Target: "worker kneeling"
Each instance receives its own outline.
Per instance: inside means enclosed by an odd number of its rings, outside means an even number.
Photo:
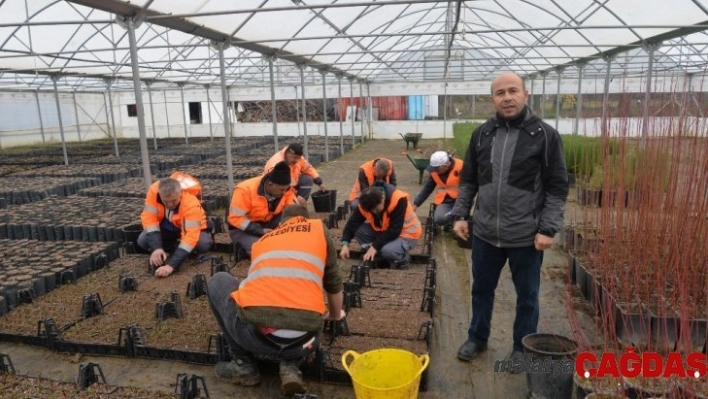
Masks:
[[[186,190],[182,189],[181,182],[171,176],[154,183],[149,188],[141,218],[143,229],[137,240],[138,245],[151,253],[149,260],[150,264],[156,267],[155,276],[160,277],[167,277],[179,268],[192,252],[205,253],[210,249],[213,243],[211,232],[213,228],[198,198]]]
[[[389,184],[377,185],[363,189],[359,204],[345,225],[342,236],[340,256],[344,259],[348,259],[350,255],[348,244],[355,237],[364,252],[363,261],[374,261],[378,253],[395,268],[404,269],[409,268],[410,256],[409,252],[416,244],[422,233],[421,224],[412,206],[408,200],[409,195]]]
[[[239,385],[250,386],[260,383],[260,374],[256,363],[253,358],[254,354],[279,360],[281,387],[286,396],[306,392],[298,365],[319,346],[324,320],[340,320],[346,315],[342,307],[343,297],[343,286],[338,264],[336,250],[328,231],[321,220],[309,219],[307,209],[297,205],[290,205],[283,210],[281,225],[260,238],[252,247],[252,261],[247,277],[240,282],[229,273],[223,272],[215,274],[208,284],[208,297],[211,308],[224,334],[232,360],[217,363],[215,371],[218,377]],[[322,295],[323,288],[327,295],[327,306]]]

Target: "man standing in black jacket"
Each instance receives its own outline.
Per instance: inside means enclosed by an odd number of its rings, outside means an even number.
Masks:
[[[517,295],[516,314],[513,329],[513,348],[509,360],[523,359],[522,337],[536,332],[539,315],[540,270],[544,251],[552,246],[553,238],[562,226],[564,208],[568,193],[567,172],[559,133],[534,114],[526,105],[528,94],[523,81],[518,75],[508,72],[497,76],[490,87],[496,115],[473,132],[466,154],[460,180],[459,196],[452,211],[455,221],[453,229],[459,237],[466,239],[472,234],[473,248],[472,317],[467,340],[459,350],[457,356],[460,360],[469,361],[486,349],[490,333],[495,290],[503,267],[508,260]],[[476,200],[471,233],[467,221],[475,196]]]

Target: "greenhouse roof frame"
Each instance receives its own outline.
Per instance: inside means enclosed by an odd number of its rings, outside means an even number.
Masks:
[[[115,89],[130,89],[132,76],[128,37],[122,26],[131,17],[136,26],[140,79],[162,85],[220,85],[220,77],[215,43],[226,43],[224,54],[228,86],[264,86],[269,84],[268,65],[272,61],[276,70],[276,85],[300,84],[300,67],[305,68],[307,82],[321,83],[323,79],[343,78],[359,82],[434,82],[488,80],[499,71],[510,70],[531,78],[561,71],[565,77],[578,76],[578,66],[585,66],[584,77],[605,76],[608,64],[605,59],[620,56],[610,66],[612,74],[635,75],[645,73],[648,57],[647,46],[654,46],[654,70],[659,73],[704,74],[708,66],[708,0],[602,0],[481,0],[475,1],[393,0],[372,1],[356,0],[205,0],[198,2],[179,0],[0,0],[0,89],[43,89],[53,85],[52,77],[59,77],[62,90],[104,90],[107,81],[116,82]]]

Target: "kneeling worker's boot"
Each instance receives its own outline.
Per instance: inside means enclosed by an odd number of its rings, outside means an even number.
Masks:
[[[238,356],[229,362],[218,362],[215,367],[215,371],[218,378],[229,381],[235,384],[245,386],[253,386],[259,384],[261,380],[257,364],[255,362],[251,357],[245,356]]]
[[[284,395],[289,396],[306,393],[306,389],[302,379],[302,374],[298,366],[298,361],[280,361],[280,368],[279,372],[281,380],[281,389]]]

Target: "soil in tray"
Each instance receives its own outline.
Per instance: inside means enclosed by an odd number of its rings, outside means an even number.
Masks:
[[[416,339],[422,323],[426,322],[430,320],[430,315],[415,308],[397,310],[385,309],[352,308],[347,316],[347,322],[349,329],[352,334],[370,337],[395,338],[404,339]]]
[[[180,350],[184,349],[205,352],[209,349],[210,337],[221,332],[209,306],[206,296],[202,296],[193,300],[187,299],[182,301],[183,319],[169,318],[164,320],[145,332],[145,345],[152,347],[164,347]]]
[[[124,293],[104,309],[102,314],[83,320],[62,333],[62,339],[67,341],[87,343],[95,343],[115,345],[119,345],[119,335],[120,329],[136,323],[143,330],[156,324],[155,311],[155,306],[157,302],[166,300],[168,296],[157,292],[138,292]]]
[[[146,346],[176,349],[185,349],[207,351],[210,335],[220,332],[204,295],[191,301],[187,294],[187,288],[197,274],[203,274],[207,282],[211,275],[211,260],[197,265],[193,259],[186,261],[178,272],[167,278],[159,279],[147,274],[147,255],[135,255],[130,259],[122,258],[122,270],[131,269],[138,282],[137,291],[121,295],[109,306],[104,309],[104,314],[85,320],[63,333],[63,339],[72,341],[117,344],[120,329],[136,323],[142,329]],[[172,291],[179,295],[183,319],[167,317],[162,322],[158,322],[156,311],[159,302],[169,302]],[[247,271],[247,267],[233,267],[234,274],[240,274],[241,270]],[[116,280],[112,284],[118,285]]]
[[[90,386],[85,390],[80,390],[78,384],[61,382],[46,379],[26,377],[16,375],[0,374],[0,391],[5,398],[27,398],[78,399],[113,398],[127,398],[158,399],[177,398],[175,394],[165,392],[153,391],[136,388],[119,387],[101,384],[95,384]]]
[[[84,295],[92,295],[98,293],[102,303],[106,305],[121,294],[118,289],[118,281],[120,272],[119,268],[104,268],[82,278],[73,284],[66,284],[36,299],[33,303],[22,305],[0,318],[0,331],[16,334],[36,335],[39,321],[43,319],[53,318],[57,327],[61,327],[79,319],[82,313]]]
[[[393,310],[397,309],[404,310],[418,310],[423,302],[423,289],[412,289],[402,290],[373,288],[365,288],[360,291],[363,309],[389,309]]]
[[[360,354],[372,350],[387,348],[392,348],[406,350],[419,356],[428,352],[427,345],[425,340],[411,340],[396,338],[383,338],[359,336],[339,336],[331,346],[322,345],[328,349],[331,362],[327,361],[324,364],[338,370],[343,370],[341,359],[342,355],[348,350],[353,350]],[[325,335],[324,341],[329,342]]]

